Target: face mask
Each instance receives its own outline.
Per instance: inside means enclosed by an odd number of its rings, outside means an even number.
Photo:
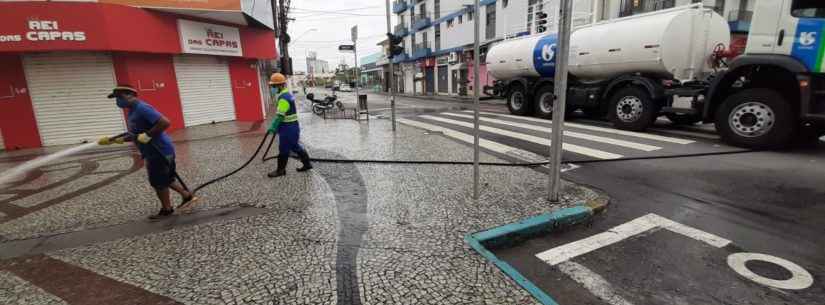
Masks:
[[[116,99],[116,103],[117,107],[122,108],[126,108],[129,106],[129,102],[125,99],[118,97]]]
[[[279,94],[279,91],[277,87],[271,87],[270,90],[271,88],[271,93],[272,95],[276,95]]]

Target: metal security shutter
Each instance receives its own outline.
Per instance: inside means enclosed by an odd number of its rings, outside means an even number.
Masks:
[[[174,64],[180,92],[185,126],[190,126],[225,121],[236,120],[228,63],[219,57],[213,56],[203,56],[185,55],[175,57]]]
[[[106,97],[115,85],[114,71],[111,57],[104,53],[43,53],[23,56],[23,60],[25,73],[39,131],[44,146],[79,143],[85,141],[95,140],[102,135],[111,135],[122,133],[126,129],[122,111],[115,106],[114,102]]]

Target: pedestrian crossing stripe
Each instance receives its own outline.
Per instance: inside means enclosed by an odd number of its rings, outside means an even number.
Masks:
[[[508,137],[522,140],[546,146],[551,146],[551,141],[548,139],[502,129],[488,126],[479,126],[479,130]],[[599,159],[619,159],[623,157],[623,155],[612,153],[567,143],[562,143],[562,149],[566,151]],[[471,123],[438,117],[427,115],[426,114],[418,117],[426,119],[463,127],[474,128],[474,125]]]
[[[660,150],[661,147],[639,143],[617,139],[610,138],[564,130],[564,136],[608,144],[644,151],[648,152],[653,151]],[[526,124],[495,119],[484,117],[480,117],[480,121],[504,125],[530,130],[549,133],[552,133],[552,128],[543,127],[536,125]],[[442,115],[464,118],[473,119],[473,116],[453,113],[442,113]]]
[[[695,143],[695,141],[691,140],[677,138],[645,133],[621,130],[587,125],[568,122],[564,122],[565,126],[581,129],[606,133],[622,135],[626,136],[658,141],[685,145]],[[552,123],[552,121],[538,118],[497,113],[487,112],[481,112],[481,114],[502,117],[510,118],[540,123]],[[472,113],[472,110],[466,110],[465,113]]]
[[[540,162],[547,160],[543,157],[534,153],[506,145],[481,138],[479,138],[479,146],[493,152],[509,156],[513,156],[528,162]],[[427,130],[433,132],[440,132],[446,136],[465,143],[474,144],[474,136],[451,129],[440,126],[417,121],[407,120],[409,119],[398,118],[397,122],[407,125]]]

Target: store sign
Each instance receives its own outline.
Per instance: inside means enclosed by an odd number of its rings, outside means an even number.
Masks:
[[[449,57],[447,56],[437,57],[437,65],[446,65],[448,62]]]
[[[97,0],[98,2],[140,7],[149,7],[156,8],[160,7],[169,8],[198,9],[225,11],[240,11],[242,6],[241,1],[239,0]],[[244,2],[254,2],[254,0],[244,0]]]
[[[242,56],[243,54],[239,31],[237,28],[211,24],[179,19],[178,22],[179,33],[181,38],[181,44],[183,53],[203,54],[229,56]]]
[[[81,42],[86,40],[86,33],[83,31],[74,31],[62,29],[58,21],[50,20],[27,20],[27,29],[29,30],[22,33],[14,33],[8,34],[4,33],[0,33],[0,43],[28,41],[32,42],[45,41],[56,41],[60,40],[65,41],[79,41]]]

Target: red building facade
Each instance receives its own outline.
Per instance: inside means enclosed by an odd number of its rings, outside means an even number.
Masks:
[[[233,120],[256,121],[264,118],[265,87],[259,69],[259,61],[277,58],[274,34],[268,27],[255,23],[243,25],[196,18],[173,13],[116,4],[64,2],[5,2],[0,5],[0,148],[17,149],[76,143],[92,140],[101,135],[121,133],[125,128],[124,115],[105,94],[116,84],[129,84],[138,89],[139,97],[154,106],[171,120],[173,129],[208,123]]]

